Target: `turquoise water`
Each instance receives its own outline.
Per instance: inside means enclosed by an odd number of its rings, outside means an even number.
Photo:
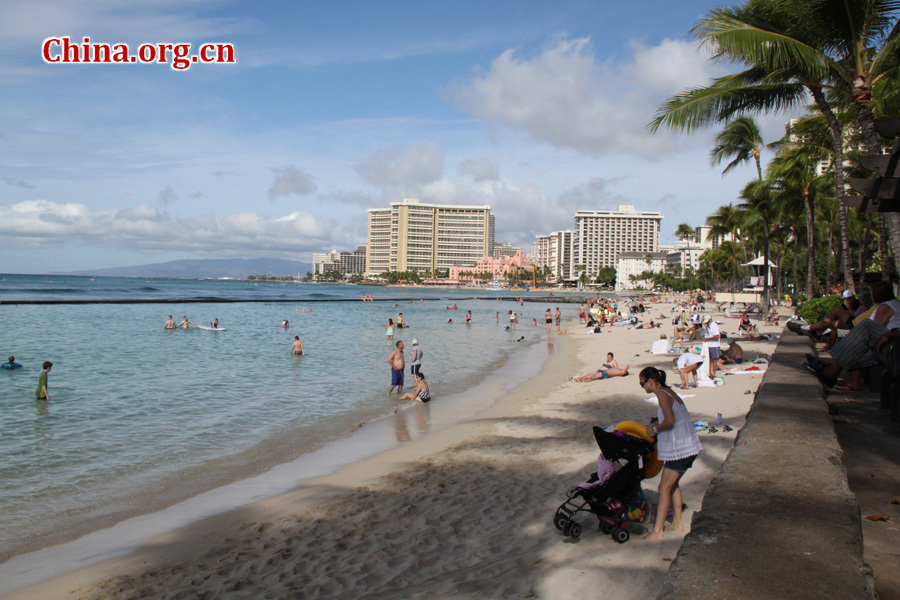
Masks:
[[[156,505],[164,505],[263,470],[327,443],[359,425],[390,413],[401,403],[386,396],[390,376],[385,324],[401,310],[412,327],[396,334],[410,348],[415,336],[425,352],[422,368],[437,399],[470,388],[522,345],[508,342],[504,314],[515,305],[507,301],[466,299],[467,293],[409,290],[407,295],[454,299],[406,302],[323,302],[213,304],[189,303],[162,304],[0,305],[0,355],[14,354],[25,369],[0,372],[0,482],[0,559],[33,547],[61,531],[85,531]],[[215,317],[227,331],[162,330],[168,314],[207,325]],[[35,401],[34,392],[43,360],[55,363],[49,378],[50,402]],[[357,298],[361,289],[323,285],[314,293]],[[300,358],[289,355],[293,336],[299,335],[309,354]],[[521,309],[528,321],[543,314],[547,304],[527,304]],[[527,326],[520,333],[536,339],[541,328]],[[405,290],[381,288],[375,294],[400,296]],[[475,315],[472,326],[463,325],[466,309]],[[279,328],[282,318],[292,321],[289,330]],[[448,311],[444,307],[455,302],[460,310]],[[294,311],[312,306],[313,312]]]

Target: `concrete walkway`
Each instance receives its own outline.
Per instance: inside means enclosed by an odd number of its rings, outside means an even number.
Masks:
[[[810,349],[808,339],[790,334],[782,336],[773,361],[757,393],[754,405],[727,461],[715,475],[705,495],[701,512],[696,515],[658,598],[694,600],[749,600],[842,598],[847,600],[874,598],[871,571],[864,563],[860,512],[856,497],[850,490],[840,448],[820,383],[803,369],[804,355]]]

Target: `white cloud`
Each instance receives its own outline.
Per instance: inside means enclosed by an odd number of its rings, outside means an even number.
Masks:
[[[268,191],[268,196],[270,200],[274,200],[280,197],[292,195],[307,195],[315,193],[318,189],[311,175],[300,169],[291,165],[273,169],[276,175],[274,182]]]
[[[343,247],[356,243],[355,231],[350,231],[341,223],[321,218],[308,213],[296,212],[280,218],[272,218],[249,213],[236,214],[224,217],[212,216],[176,218],[150,204],[145,203],[119,210],[93,211],[83,204],[73,203],[60,204],[45,200],[31,200],[11,205],[0,205],[0,239],[6,245],[18,247],[60,245],[76,242],[92,246],[150,252],[163,250],[241,256],[263,256],[273,252],[300,252],[317,251],[324,247]]]
[[[378,151],[369,156],[356,166],[356,171],[363,180],[385,191],[390,190],[406,195],[440,179],[443,175],[444,151],[435,143],[416,143],[409,146],[405,151],[397,147]]]
[[[499,168],[495,161],[489,158],[475,158],[464,160],[459,167],[459,174],[464,177],[469,177],[475,181],[497,181],[500,177]]]
[[[589,38],[563,40],[534,57],[523,57],[514,49],[507,50],[494,60],[486,72],[477,73],[470,81],[448,88],[449,95],[460,108],[490,123],[506,125],[525,131],[533,137],[558,147],[572,149],[595,156],[626,153],[644,157],[655,157],[671,152],[682,138],[663,130],[652,136],[646,129],[658,106],[669,96],[687,86],[708,82],[722,68],[709,62],[706,54],[689,42],[668,40],[653,48],[632,44],[633,58],[617,65],[603,62],[594,54]]]

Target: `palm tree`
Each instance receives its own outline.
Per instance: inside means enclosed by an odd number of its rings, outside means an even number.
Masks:
[[[682,223],[677,226],[676,230],[675,235],[683,241],[696,239],[696,230],[687,223]]]
[[[744,263],[748,262],[746,248],[743,243],[742,228],[746,220],[746,211],[731,204],[727,204],[722,206],[714,213],[707,218],[707,223],[710,227],[709,237],[733,238],[741,247],[744,255]],[[735,246],[731,246],[733,251]]]
[[[723,176],[740,165],[753,159],[757,170],[758,179],[762,181],[761,158],[761,150],[763,146],[763,140],[759,127],[753,118],[748,116],[741,116],[730,121],[714,140],[716,144],[710,154],[710,161],[713,166],[720,164],[725,160],[732,159],[723,171]]]
[[[770,249],[769,244],[770,233],[769,226],[775,215],[775,209],[773,199],[773,185],[771,181],[759,180],[748,183],[741,192],[740,197],[746,202],[739,207],[749,210],[757,215],[762,226],[763,240],[763,256],[764,266],[763,271],[764,277],[763,304],[767,313],[770,309],[769,264]]]
[[[807,245],[807,281],[806,292],[809,299],[815,295],[817,286],[815,274],[815,197],[822,193],[822,184],[827,182],[827,174],[821,175],[817,174],[817,166],[824,156],[821,149],[810,145],[789,143],[782,146],[769,166],[769,172],[783,192],[798,195],[803,199],[806,215]]]
[[[692,35],[714,48],[714,59],[737,61],[750,67],[742,72],[714,80],[711,86],[690,89],[672,98],[661,107],[651,125],[654,130],[662,124],[688,131],[710,123],[724,121],[737,114],[795,107],[801,102],[805,91],[810,93],[832,130],[836,169],[836,193],[843,195],[843,140],[839,122],[825,95],[824,89],[853,105],[869,152],[880,151],[880,140],[875,132],[872,106],[873,90],[900,69],[900,30],[896,16],[898,4],[893,0],[749,0],[741,7],[713,9],[693,28]],[[848,276],[849,244],[845,208],[841,202],[840,210],[845,286],[852,289],[854,281]],[[900,268],[900,214],[890,216],[895,263]]]

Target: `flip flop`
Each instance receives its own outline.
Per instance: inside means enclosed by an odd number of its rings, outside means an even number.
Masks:
[[[836,383],[836,378],[831,378],[826,376],[822,370],[817,369],[807,363],[803,363],[806,370],[817,377],[824,386],[830,388],[834,387]]]
[[[854,388],[847,385],[841,384],[836,384],[833,389],[844,391],[863,391],[863,388]]]

